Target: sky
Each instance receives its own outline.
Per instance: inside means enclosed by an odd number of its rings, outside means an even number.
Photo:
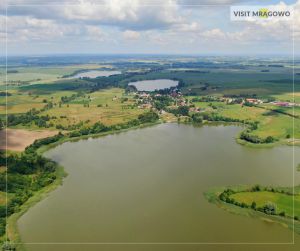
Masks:
[[[7,41],[7,55],[14,55],[77,54],[175,54],[212,55],[291,55],[293,50],[292,42],[294,37],[295,53],[300,52],[300,0],[287,0],[283,1],[273,0],[249,1],[241,0],[105,0],[10,0],[0,0],[0,54],[5,54]],[[284,9],[288,6],[293,8],[293,19],[286,21],[257,21],[253,22],[237,21],[230,21],[230,9],[231,5],[248,5],[277,6]],[[291,27],[294,22],[294,33]]]

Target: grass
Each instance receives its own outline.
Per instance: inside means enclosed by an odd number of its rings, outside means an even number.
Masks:
[[[71,96],[71,95],[76,93],[77,92],[69,91],[62,91],[52,92],[50,95],[48,94],[31,95],[27,92],[22,92],[18,91],[14,90],[16,91],[8,91],[13,95],[7,97],[7,105],[6,107],[6,102],[5,97],[0,97],[0,114],[5,114],[6,112],[6,108],[7,108],[8,114],[13,114],[24,113],[28,111],[33,108],[40,109],[44,107],[45,105],[44,100],[51,101],[55,103],[59,102],[61,97],[64,96]]]
[[[221,187],[217,187],[209,189],[204,195],[208,201],[215,204],[219,207],[231,213],[249,217],[253,217],[278,223],[285,227],[287,227],[291,230],[293,230],[300,235],[300,221],[296,220],[295,221],[290,217],[286,217],[275,215],[271,215],[249,208],[243,208],[230,203],[226,203],[220,200],[219,196],[225,189],[229,188],[236,192],[232,197],[241,202],[245,202],[250,206],[253,200],[257,200],[258,205],[256,206],[264,205],[269,202],[277,203],[277,213],[280,213],[280,210],[285,210],[286,214],[290,213],[292,215],[291,211],[292,201],[292,196],[284,194],[278,193],[270,194],[271,192],[262,191],[256,192],[248,192],[251,186],[243,185],[237,185],[239,186]],[[295,187],[296,198],[295,202],[297,203],[295,206],[296,211],[295,215],[300,214],[300,199],[299,195],[300,191],[300,186]],[[289,192],[293,190],[292,188],[278,188],[276,189],[283,190]]]
[[[276,138],[285,143],[291,138],[300,139],[300,119],[298,118],[293,119],[293,117],[281,113],[275,112],[265,109],[266,108],[270,109],[279,108],[264,103],[263,108],[256,107],[242,106],[239,104],[232,104],[226,105],[225,103],[219,102],[195,102],[196,107],[204,108],[209,111],[213,111],[216,113],[225,117],[243,120],[250,121],[258,121],[259,123],[258,128],[251,133],[258,136],[262,138],[266,138],[268,136],[272,136]],[[292,108],[285,108],[285,112],[292,114]],[[300,113],[300,108],[296,107],[295,110],[295,114]],[[211,103],[217,108],[213,110],[208,104]]]
[[[61,107],[57,106],[53,108],[42,113],[41,115],[46,115],[58,117],[52,121],[55,125],[60,124],[65,126],[75,124],[83,121],[87,124],[93,124],[98,121],[99,121],[106,125],[110,125],[125,122],[138,117],[138,115],[144,112],[143,110],[136,107],[132,108],[131,107],[134,103],[133,96],[125,96],[125,92],[123,89],[115,88],[94,92],[90,94],[86,94],[84,97],[80,97],[74,100],[68,104],[63,104]],[[122,98],[126,98],[124,97],[128,98],[128,101],[122,103]],[[89,107],[83,105],[88,102],[89,103]]]
[[[8,70],[14,70],[18,72],[12,73],[8,73],[7,76],[8,80],[8,84],[14,85],[19,84],[23,82],[27,82],[28,84],[47,83],[57,80],[63,76],[63,75],[67,75],[71,74],[76,71],[85,69],[87,70],[98,69],[102,67],[108,67],[106,68],[112,67],[109,65],[87,64],[80,64],[76,65],[55,66],[41,67],[31,67],[33,66],[25,67],[13,67]],[[6,73],[5,68],[0,68],[0,85],[5,85]]]
[[[41,109],[47,104],[43,101],[50,101],[56,105],[51,109],[47,110],[39,115],[44,115],[55,116],[57,119],[51,119],[50,123],[53,123],[54,127],[59,124],[66,126],[76,124],[82,121],[89,125],[99,121],[107,125],[122,123],[138,117],[138,115],[144,112],[143,110],[133,106],[135,102],[132,95],[126,95],[124,89],[116,88],[113,88],[91,93],[77,98],[66,104],[58,105],[62,96],[70,96],[77,93],[74,91],[55,91],[49,94],[35,94],[29,95],[28,92],[16,91],[11,92],[12,96],[7,97],[8,101],[7,108],[5,104],[5,97],[0,97],[0,115],[6,113],[6,107],[9,114],[18,114],[28,112],[31,108]],[[32,130],[34,125],[29,125]],[[127,97],[127,101],[122,100]],[[89,106],[85,106],[88,102]]]
[[[272,97],[273,97],[277,100],[289,102],[292,102],[293,100],[294,99],[296,103],[300,103],[300,92],[293,93],[291,92],[287,92],[289,93],[284,93],[276,95],[272,95]]]
[[[1,191],[0,192],[0,206],[3,206],[4,205],[5,207],[6,203],[6,193]]]
[[[293,197],[290,195],[285,194],[281,193],[265,191],[260,191],[258,192],[241,192],[231,195],[230,198],[232,198],[241,203],[243,202],[250,206],[252,202],[256,202],[257,207],[262,207],[266,204],[268,203],[272,203],[276,205],[276,209],[277,213],[284,212],[288,216],[292,217],[293,215]],[[296,195],[294,196],[295,208],[295,215],[299,217],[300,219],[300,195]]]

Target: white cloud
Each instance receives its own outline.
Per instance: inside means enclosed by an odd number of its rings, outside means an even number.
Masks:
[[[123,36],[125,39],[132,40],[136,40],[140,38],[140,33],[136,31],[128,30],[127,30],[123,32]]]
[[[203,38],[207,39],[207,40],[224,39],[227,37],[225,33],[219,29],[217,28],[209,30],[208,30],[202,33]]]
[[[22,0],[14,0],[14,3],[30,2],[43,3],[48,2],[49,6],[18,6],[9,8],[8,25],[8,35],[9,41],[22,42],[60,42],[64,44],[84,41],[88,43],[93,41],[104,47],[111,48],[106,44],[122,44],[124,51],[129,44],[139,45],[141,50],[151,46],[161,46],[165,49],[187,47],[196,48],[201,45],[203,49],[211,47],[216,43],[233,48],[243,44],[249,44],[249,48],[259,46],[264,43],[289,43],[291,38],[291,24],[287,22],[278,22],[274,21],[262,22],[240,23],[230,22],[229,16],[224,15],[227,9],[211,7],[201,9],[192,7],[184,8],[178,4],[211,4],[209,0],[166,0],[162,1],[154,0],[81,0],[75,5],[67,5],[72,0],[61,0],[61,6],[50,5],[52,1]],[[295,37],[300,40],[300,0],[295,5]],[[243,0],[215,0],[214,4],[240,4]],[[0,40],[5,38],[5,28],[0,29]],[[282,2],[278,4],[284,8],[286,4]],[[217,19],[221,12],[223,16]],[[205,47],[205,43],[210,46]]]
[[[87,40],[91,40],[100,41],[100,42],[104,41],[106,36],[104,32],[98,27],[94,26],[89,26],[91,25],[87,26],[86,27],[86,36]]]

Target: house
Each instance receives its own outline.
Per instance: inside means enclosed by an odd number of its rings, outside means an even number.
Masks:
[[[292,104],[288,102],[284,102],[276,101],[271,103],[275,104],[274,105],[282,107],[288,107],[292,106]]]
[[[263,101],[258,99],[252,98],[247,98],[246,101],[248,103],[255,104],[259,104],[263,103]]]

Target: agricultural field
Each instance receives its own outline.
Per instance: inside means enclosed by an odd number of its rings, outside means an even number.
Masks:
[[[104,67],[107,68],[111,68],[111,65],[87,64],[75,64],[77,65],[53,66],[47,66],[41,67],[37,66],[31,67],[9,67],[7,73],[7,81],[9,86],[19,85],[26,84],[49,83],[57,80],[61,78],[65,75],[69,75],[79,70],[87,70],[100,69]],[[0,70],[0,85],[5,85],[6,81],[6,70],[3,66]]]
[[[25,113],[33,109],[40,110],[50,102],[53,106],[40,113],[40,116],[49,116],[52,118],[49,122],[51,128],[55,129],[57,125],[68,126],[77,124],[82,122],[83,124],[90,125],[96,122],[101,122],[106,125],[116,124],[128,121],[135,118],[144,111],[134,106],[135,102],[132,95],[126,95],[124,89],[116,88],[110,88],[112,89],[103,90],[90,93],[87,94],[83,92],[67,91],[56,91],[45,94],[32,94],[29,92],[14,91],[10,93],[13,95],[7,97],[7,107],[6,105],[5,97],[0,97],[0,114],[5,115],[7,109],[8,114],[20,114]],[[77,94],[77,97],[65,103],[61,102],[62,98],[69,97]],[[25,126],[17,126],[17,128],[22,128],[39,129],[33,124]]]
[[[49,97],[49,94],[41,94],[37,95],[35,94],[31,94],[31,92],[24,92],[17,90],[9,90],[9,91],[12,95],[7,97],[7,106],[6,104],[6,100],[4,96],[0,96],[0,114],[5,114],[7,109],[8,114],[16,114],[28,112],[31,108],[40,109],[45,106],[45,102],[50,99],[55,103],[58,103],[63,96],[69,96],[73,94],[75,94],[75,92],[71,91],[66,91],[52,92]]]
[[[13,151],[20,152],[24,151],[26,147],[33,143],[35,140],[52,136],[56,135],[59,131],[51,130],[34,130],[14,129],[8,128],[8,129],[0,131],[0,150],[9,149],[7,150]],[[6,143],[6,139],[7,137],[7,141]]]
[[[79,97],[66,104],[62,104],[61,106],[56,106],[40,114],[43,115],[48,115],[52,118],[54,116],[58,118],[51,121],[56,125],[60,124],[64,126],[80,123],[82,121],[89,125],[93,124],[98,121],[106,125],[112,125],[128,121],[135,118],[144,111],[134,106],[134,101],[132,95],[125,95],[125,90],[116,88],[94,92],[90,94],[86,94],[82,97]]]

